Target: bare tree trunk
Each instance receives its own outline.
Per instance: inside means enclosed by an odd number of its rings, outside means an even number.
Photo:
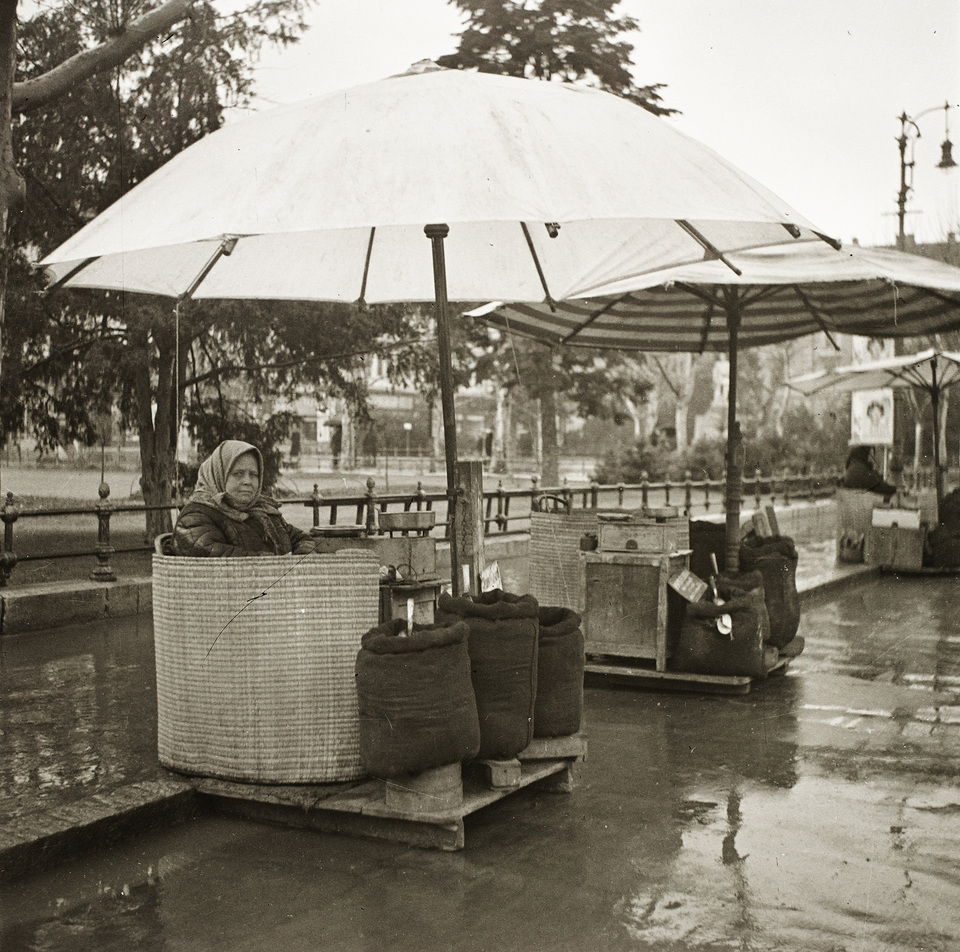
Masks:
[[[676,448],[678,452],[682,453],[687,451],[689,444],[688,436],[689,416],[689,407],[693,396],[695,380],[694,359],[692,354],[685,353],[674,355],[670,363],[676,368],[675,400],[676,400],[674,417],[676,433]]]
[[[150,373],[151,335],[145,326],[133,338],[133,345],[144,356],[139,362],[139,371],[135,382],[138,408],[138,428],[140,440],[141,487],[145,506],[158,508],[146,512],[146,537],[150,539],[172,530],[172,517],[171,512],[175,474],[175,438],[171,439],[171,418],[177,415],[173,403],[175,358],[173,346],[163,346],[163,335],[157,335],[160,350],[158,364],[158,382],[156,390],[156,409],[154,410]]]
[[[12,94],[17,52],[17,0],[0,0],[0,372],[4,353],[5,294],[7,283],[7,250],[6,237],[9,214],[21,204],[24,194],[24,183],[16,169],[12,146]]]
[[[551,388],[546,388],[541,397],[540,403],[541,415],[542,461],[542,485],[548,487],[556,487],[560,485],[557,397],[556,391]]]
[[[496,389],[496,404],[491,464],[491,471],[495,473],[503,473],[507,471],[507,463],[508,451],[507,442],[510,395],[509,389],[499,385]]]

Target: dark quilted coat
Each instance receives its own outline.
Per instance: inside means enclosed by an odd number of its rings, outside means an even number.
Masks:
[[[315,544],[308,534],[289,524],[278,514],[263,512],[251,514],[242,522],[213,507],[189,501],[181,511],[173,537],[174,552],[181,556],[232,557],[268,555],[300,554],[313,551]],[[279,545],[269,539],[257,519],[269,519]]]

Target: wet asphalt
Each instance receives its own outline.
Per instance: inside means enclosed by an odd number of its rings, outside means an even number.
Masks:
[[[807,648],[783,676],[758,683],[749,694],[728,696],[644,690],[589,681],[584,699],[589,752],[578,786],[569,796],[527,788],[467,817],[465,850],[447,853],[212,816],[89,851],[49,871],[0,888],[0,950],[365,950],[491,952],[522,950],[803,950],[807,952],[960,951],[960,577],[881,577],[805,604],[801,626]],[[28,812],[42,800],[52,807],[103,783],[147,779],[156,772],[152,680],[133,674],[153,667],[150,620],[135,618],[4,641],[0,686],[22,694],[22,704],[6,703],[0,778],[0,808]],[[16,729],[10,718],[30,718],[30,731]]]

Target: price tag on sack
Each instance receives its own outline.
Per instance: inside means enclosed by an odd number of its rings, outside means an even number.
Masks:
[[[688,569],[683,569],[671,578],[668,583],[671,588],[689,602],[700,602],[707,589],[707,583],[702,580]]]

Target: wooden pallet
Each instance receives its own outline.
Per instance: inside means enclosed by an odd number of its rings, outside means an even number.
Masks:
[[[954,575],[960,574],[960,567],[956,566],[926,566],[905,568],[896,566],[880,564],[877,568],[884,574],[904,575],[908,576],[919,575],[931,575],[935,576]]]
[[[585,674],[591,682],[604,681],[665,690],[710,693],[747,694],[757,679],[749,676],[714,675],[665,670],[658,670],[654,664],[633,658],[609,656],[588,656],[585,666]],[[782,656],[768,672],[767,677],[784,674],[791,658]]]
[[[257,820],[344,834],[384,839],[421,847],[453,851],[465,848],[464,817],[534,783],[551,792],[571,793],[587,749],[585,734],[579,733],[568,737],[535,739],[516,759],[505,761],[476,761],[462,770],[462,796],[451,804],[446,779],[442,794],[434,797],[429,782],[413,785],[399,798],[395,795],[399,785],[392,782],[394,797],[384,781],[371,780],[315,785],[260,785],[197,777],[195,788],[218,811]]]

